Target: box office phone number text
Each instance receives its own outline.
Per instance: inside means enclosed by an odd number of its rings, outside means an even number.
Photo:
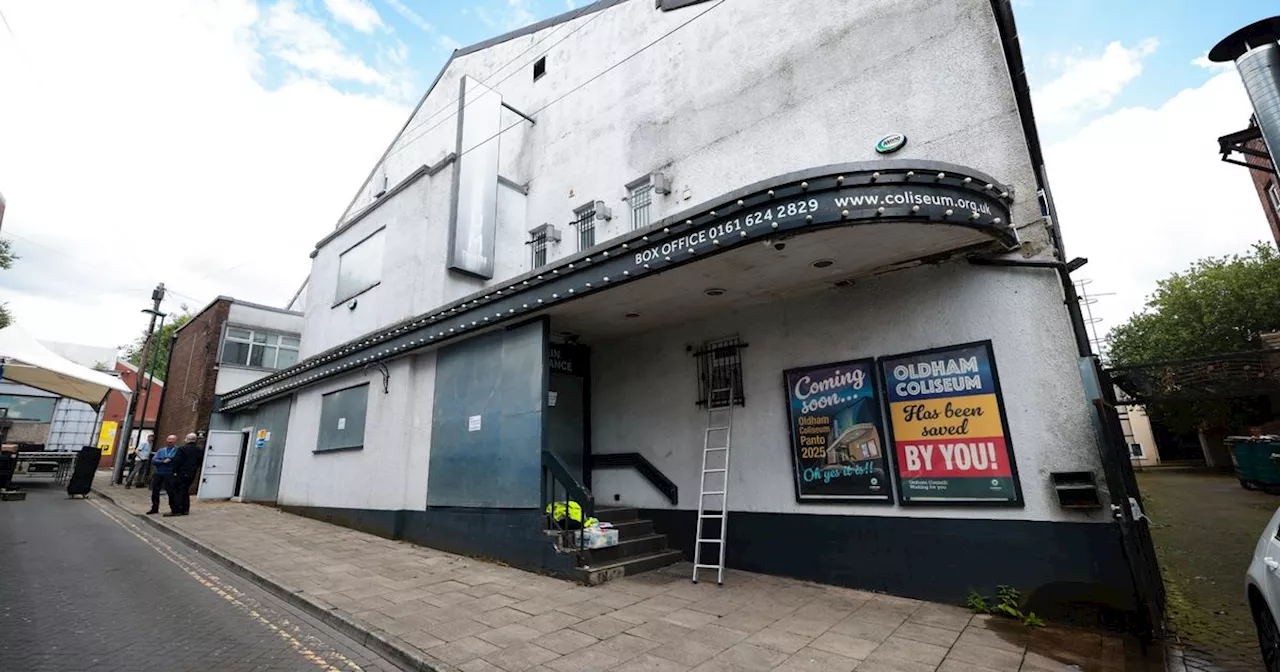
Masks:
[[[819,202],[816,197],[777,205],[744,215],[677,238],[635,254],[635,261],[637,265],[670,255],[674,251],[689,248],[739,231],[746,227],[818,212]]]

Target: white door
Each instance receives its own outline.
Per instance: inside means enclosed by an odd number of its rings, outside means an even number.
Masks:
[[[204,458],[202,475],[197,496],[198,499],[230,499],[234,493],[235,479],[243,443],[244,434],[239,431],[210,431],[206,440],[206,448]]]

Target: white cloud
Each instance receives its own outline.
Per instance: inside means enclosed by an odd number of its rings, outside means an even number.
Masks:
[[[1117,95],[1142,72],[1142,60],[1156,51],[1159,42],[1154,38],[1143,41],[1135,47],[1127,48],[1117,41],[1109,44],[1099,56],[1087,58],[1066,57],[1059,60],[1066,69],[1058,78],[1039,88],[1033,93],[1037,120],[1040,124],[1056,124],[1074,121],[1085,113],[1101,111],[1109,107]]]
[[[324,0],[325,6],[336,20],[347,25],[363,33],[371,33],[377,29],[385,27],[376,9],[365,0]]]
[[[1207,50],[1205,53],[1191,61],[1192,65],[1208,70],[1215,73],[1220,72],[1234,71],[1236,66],[1231,62],[1214,62],[1209,60]]]
[[[323,23],[314,17],[299,11],[295,0],[281,0],[269,8],[264,19],[258,29],[273,55],[289,63],[304,73],[317,76],[324,80],[349,81],[367,84],[384,84],[384,77],[356,55],[349,52],[326,28]]]
[[[1197,258],[1245,252],[1252,242],[1271,239],[1271,233],[1246,169],[1219,161],[1214,138],[1245,127],[1252,111],[1237,75],[1219,74],[1197,88],[1183,90],[1156,109],[1142,108],[1122,109],[1092,121],[1072,137],[1047,147],[1046,160],[1068,255],[1088,257],[1091,263],[1073,275],[1094,280],[1090,292],[1115,292],[1115,296],[1104,297],[1093,307],[1095,315],[1104,319],[1098,330],[1101,335],[1141,309],[1158,280],[1185,269]]]
[[[423,31],[429,33],[434,32],[434,26],[427,21],[420,15],[407,6],[399,0],[385,0],[387,4],[391,7],[404,18]]]
[[[462,47],[463,46],[459,41],[448,35],[441,35],[438,40],[439,44],[444,48],[450,51],[453,51]]]
[[[84,1],[71,9],[60,3],[24,3],[4,9],[20,40],[17,45],[0,31],[0,88],[6,95],[0,110],[0,186],[8,202],[4,234],[13,236],[21,259],[10,271],[0,271],[0,302],[8,302],[19,322],[41,338],[98,345],[123,344],[145,327],[150,290],[159,280],[178,293],[163,306],[170,311],[185,302],[196,310],[219,293],[270,305],[284,305],[310,269],[309,251],[333,226],[345,205],[409,111],[398,100],[339,92],[316,76],[297,76],[273,91],[260,84],[264,60],[259,50],[278,47],[260,35],[272,13],[258,11],[251,0],[143,0],[123,4]]]
[[[496,30],[511,31],[522,28],[535,22],[535,16],[528,6],[528,0],[505,0],[503,8],[495,13],[483,7],[475,7],[474,11],[477,17],[489,27]]]

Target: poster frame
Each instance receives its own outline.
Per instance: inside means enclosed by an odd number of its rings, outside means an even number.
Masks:
[[[796,420],[792,415],[792,402],[788,377],[794,372],[813,369],[858,365],[869,365],[872,374],[870,383],[876,396],[875,407],[884,433],[882,441],[891,436],[888,432],[884,401],[881,397],[882,390],[878,380],[878,366],[874,356],[856,359],[805,365],[788,368],[782,372],[783,400],[787,425],[788,444],[787,448],[791,463],[795,500],[797,504],[840,505],[862,504],[881,506],[893,506],[896,500],[894,490],[897,472],[894,457],[885,447],[881,446],[886,464],[886,476],[889,476],[888,492],[882,495],[803,495],[801,491],[802,474],[799,467],[797,453],[797,437],[795,431]]]
[[[897,493],[897,502],[900,506],[907,507],[1014,508],[1026,508],[1014,445],[1011,438],[1009,424],[992,340],[986,339],[894,354],[876,358],[876,371],[885,417],[885,430],[893,449],[893,457],[894,489]],[[897,445],[890,406],[892,402],[888,393],[889,377],[884,370],[884,364],[888,360],[939,353],[973,347],[982,347],[985,351],[990,365],[993,387],[1002,426],[1006,456],[1009,461],[1015,496],[1014,500],[961,500],[947,501],[943,500],[911,501],[906,498],[897,460]]]

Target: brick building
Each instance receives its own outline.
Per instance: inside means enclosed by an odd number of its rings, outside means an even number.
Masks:
[[[138,387],[138,368],[126,361],[118,360],[114,364],[114,368],[124,383],[139,395],[134,428],[131,437],[126,438],[121,434],[116,437],[116,448],[137,446],[141,437],[155,429],[164,387],[164,382],[156,377],[146,375],[144,386]],[[117,428],[122,428],[130,406],[130,400],[122,393],[113,391],[108,396],[103,415],[103,422],[115,422]],[[106,453],[100,458],[99,469],[110,469],[114,461],[114,453]]]
[[[221,295],[204,308],[190,321],[177,330],[165,379],[168,384],[160,413],[157,437],[176,435],[180,439],[188,432],[207,433],[217,395],[252,382],[276,369],[290,366],[296,361],[302,323],[301,313],[244,302]]]
[[[1244,129],[1218,138],[1223,161],[1247,167],[1249,173],[1275,240],[1280,246],[1280,180],[1270,158],[1268,150],[1255,119],[1250,119],[1249,125]]]
[[[1245,161],[1251,165],[1249,172],[1272,232],[1274,240],[1280,245],[1280,180],[1270,166],[1270,161],[1256,156],[1246,155]],[[1266,147],[1261,137],[1248,142],[1246,146],[1261,152],[1266,153]]]

